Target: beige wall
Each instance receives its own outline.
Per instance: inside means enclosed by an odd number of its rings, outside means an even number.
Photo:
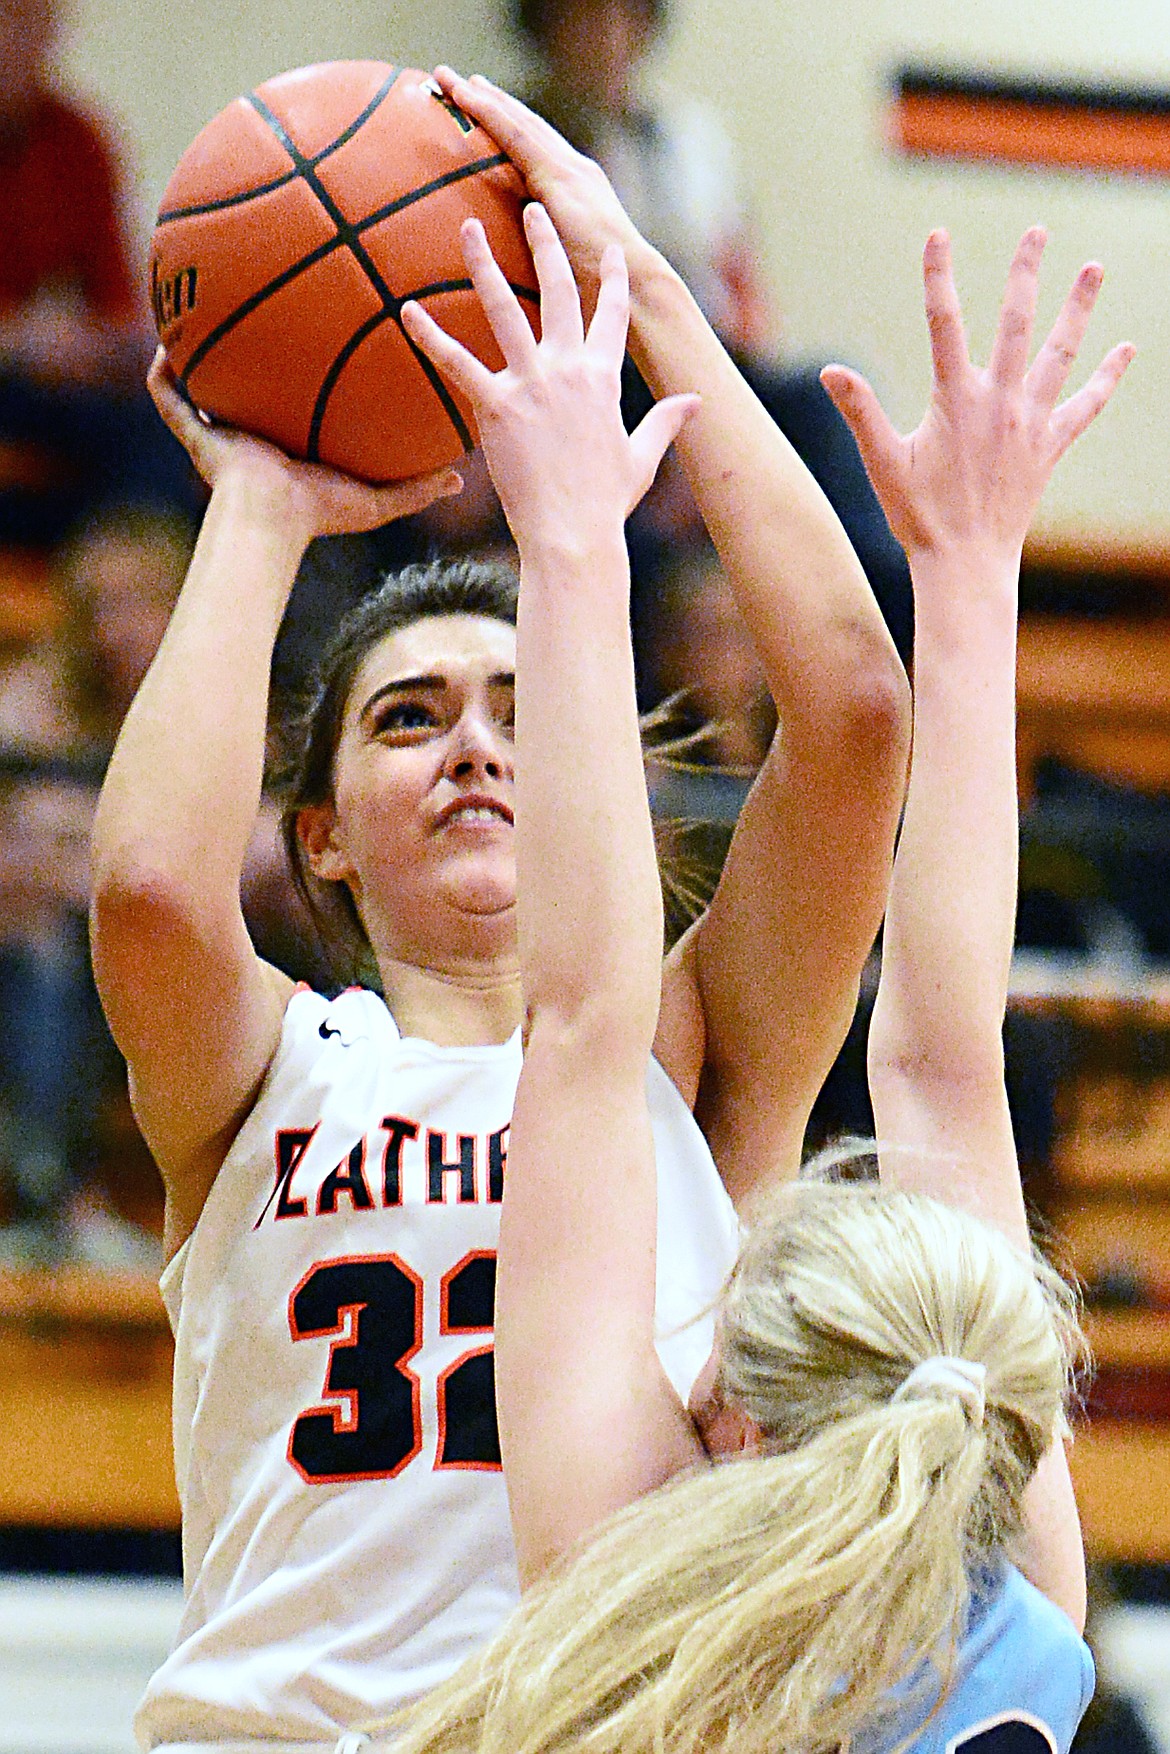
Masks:
[[[1170,184],[991,168],[917,165],[894,158],[881,145],[881,106],[888,70],[904,59],[934,56],[947,63],[1170,85],[1170,9],[1160,0],[829,0],[674,0],[677,17],[661,55],[663,76],[717,104],[740,146],[790,350],[824,357],[841,353],[873,372],[899,420],[913,420],[927,384],[917,273],[920,243],[933,223],[952,229],[974,346],[986,347],[1005,262],[1018,231],[1037,218],[1051,229],[1045,316],[1080,262],[1091,254],[1104,260],[1109,274],[1091,337],[1094,350],[1126,335],[1141,349],[1129,381],[1097,431],[1062,466],[1043,509],[1044,525],[1061,533],[1091,526],[1119,536],[1170,538],[1170,338],[1164,312],[1170,292]],[[187,9],[134,0],[75,0],[67,67],[120,117],[138,158],[141,213],[151,212],[177,154],[206,119],[238,92],[277,70],[314,59],[364,54],[424,65],[441,58],[506,77],[518,65],[492,5],[460,0],[402,0],[394,7],[356,0],[341,8],[310,0],[199,0]]]

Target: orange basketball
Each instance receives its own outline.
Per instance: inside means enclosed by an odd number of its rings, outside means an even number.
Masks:
[[[463,263],[458,227],[469,214],[481,218],[496,259],[537,327],[536,277],[522,230],[523,183],[491,139],[419,72],[368,61],[322,63],[280,75],[232,103],[208,124],[183,155],[164,194],[151,252],[151,295],[160,337],[185,394],[210,416],[268,438],[288,452],[376,482],[399,479],[449,464],[476,441],[470,412],[408,338],[400,321],[401,305],[415,298],[493,369],[503,363]]]

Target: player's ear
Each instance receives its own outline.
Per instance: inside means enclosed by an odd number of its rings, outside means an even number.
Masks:
[[[310,869],[316,877],[324,881],[344,881],[351,875],[351,868],[340,844],[337,829],[336,809],[331,799],[319,804],[304,806],[296,815],[296,834]]]

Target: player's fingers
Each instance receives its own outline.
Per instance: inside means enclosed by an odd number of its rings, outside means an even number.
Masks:
[[[600,286],[596,305],[589,327],[587,346],[589,350],[613,362],[619,371],[625,351],[629,320],[629,290],[627,265],[624,253],[619,246],[610,243],[603,251],[600,266]]]
[[[456,471],[448,468],[404,481],[375,486],[310,465],[311,478],[315,481],[320,498],[321,515],[320,534],[341,534],[376,529],[394,520],[420,511],[437,499],[460,491],[463,481]]]
[[[419,303],[409,300],[402,308],[400,314],[403,327],[410,341],[437,367],[443,378],[474,404],[490,387],[492,373],[459,342],[445,332]]]
[[[928,236],[923,255],[924,305],[929,335],[935,381],[941,386],[956,380],[969,364],[960,306],[954,282],[949,235],[943,230],[937,229]]]
[[[469,81],[462,82],[475,96],[477,102],[486,101],[514,134],[518,144],[551,149],[571,150],[561,134],[545,119],[520,100],[481,74],[474,74]]]
[[[209,428],[197,412],[181,393],[164,350],[161,345],[156,352],[147,376],[147,388],[158,412],[169,429],[189,453],[198,468],[200,453],[204,448]]]
[[[474,218],[463,221],[460,234],[464,257],[476,291],[508,367],[517,370],[531,355],[536,345],[535,338],[516,296],[491,252],[482,223]]]
[[[438,65],[434,70],[433,77],[443,93],[484,130],[509,157],[514,157],[521,144],[518,127],[489,92],[463,78],[446,65]]]
[[[442,90],[469,116],[487,132],[523,172],[525,146],[530,142],[531,130],[527,124],[528,118],[534,119],[530,111],[523,117],[514,112],[525,108],[518,104],[510,105],[503,101],[507,96],[478,75],[467,81],[446,65],[438,65],[434,71],[434,77]]]
[[[463,488],[463,478],[455,469],[443,468],[428,474],[372,490],[371,527],[376,527],[422,510],[438,499],[458,494]]]
[[[701,398],[696,394],[687,393],[666,397],[654,405],[630,435],[630,447],[635,463],[635,496],[629,510],[638,503],[649,488],[665,453],[685,423],[699,408]]]
[[[178,392],[173,372],[164,348],[160,345],[156,350],[147,374],[147,388],[161,417],[172,430],[182,422],[184,415],[193,413]]]
[[[853,369],[837,364],[829,364],[820,372],[820,382],[851,431],[869,478],[880,498],[885,487],[893,482],[895,460],[901,441],[868,381]]]
[[[1087,383],[1056,411],[1052,421],[1052,430],[1058,446],[1058,455],[1062,454],[1091,423],[1106,405],[1136,353],[1135,347],[1129,343],[1121,343],[1110,351]]]
[[[1103,279],[1103,270],[1098,263],[1088,263],[1081,269],[1052,328],[1025,379],[1026,388],[1040,407],[1050,410],[1054,407],[1081,346]]]
[[[552,125],[519,100],[481,75],[476,73],[469,81],[457,80],[450,94],[500,145],[532,188],[539,183],[543,175],[562,173],[579,161],[587,163]]]
[[[1017,246],[1009,270],[988,368],[990,377],[1002,386],[1014,386],[1022,380],[1026,371],[1037,304],[1040,263],[1047,238],[1043,227],[1033,226],[1024,233]]]
[[[546,209],[540,203],[530,202],[524,208],[523,219],[525,231],[536,269],[541,298],[541,333],[545,340],[564,346],[579,346],[585,337],[579,293],[566,253]],[[526,330],[528,326],[517,304],[517,311]],[[527,335],[531,344],[532,337],[530,329]]]

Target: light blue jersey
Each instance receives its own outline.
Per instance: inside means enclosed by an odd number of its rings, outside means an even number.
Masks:
[[[1068,1617],[1012,1568],[1006,1567],[999,1587],[974,1601],[970,1629],[961,1649],[953,1685],[942,1707],[907,1746],[907,1754],[1066,1754],[1095,1687],[1095,1672],[1091,1653]],[[864,1754],[885,1754],[898,1747],[910,1726],[903,1724],[896,1733],[885,1733],[878,1744],[864,1740]]]

